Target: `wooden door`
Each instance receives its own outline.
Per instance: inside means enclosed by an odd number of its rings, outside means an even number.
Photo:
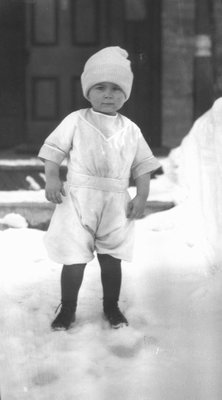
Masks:
[[[18,144],[23,140],[24,134],[25,96],[25,28],[25,8],[23,2],[8,0],[1,0],[0,3],[0,148],[12,147]]]
[[[26,126],[28,138],[32,143],[41,143],[43,140],[62,118],[75,108],[87,106],[81,96],[80,77],[84,61],[100,46],[98,0],[36,0],[27,5],[26,9],[27,29],[27,47],[29,54],[29,60],[26,78],[26,108],[27,112],[26,121]]]
[[[83,99],[81,90],[80,77],[84,64],[89,56],[103,47],[112,45],[125,47],[129,52],[135,77],[132,97],[122,111],[140,125],[146,138],[154,145],[159,145],[160,134],[159,67],[158,63],[160,50],[157,32],[160,28],[157,23],[160,19],[159,0],[30,0],[26,7],[27,31],[27,45],[29,56],[26,79],[26,121],[28,140],[34,143],[39,144],[59,122],[63,118],[71,111],[88,106],[87,101]],[[156,38],[151,37],[155,28]]]

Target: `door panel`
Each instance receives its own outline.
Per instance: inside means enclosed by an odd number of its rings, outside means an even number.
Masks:
[[[31,9],[31,23],[32,23],[31,27],[32,43],[35,45],[54,45],[58,44],[58,10],[57,3],[53,0],[45,0],[43,1],[38,1]]]
[[[157,8],[161,0],[36,0],[26,5],[27,32],[27,45],[29,53],[29,62],[27,68],[26,85],[27,134],[30,142],[40,144],[49,133],[65,115],[74,110],[88,106],[88,102],[83,98],[80,83],[80,77],[84,65],[89,56],[103,47],[112,45],[124,47],[128,50],[135,76],[132,97],[123,109],[124,113],[135,121],[142,128],[145,138],[154,145],[158,145],[160,138],[160,102],[157,94],[160,89],[159,81],[154,79],[154,70],[159,79],[158,53],[160,53],[159,42],[154,44],[153,36],[160,27],[157,23],[160,19]],[[155,12],[156,18],[152,19]]]
[[[99,29],[100,23],[100,3],[96,0],[75,0],[70,3],[71,17],[72,39],[73,44],[86,46],[87,45],[99,45],[100,41]]]

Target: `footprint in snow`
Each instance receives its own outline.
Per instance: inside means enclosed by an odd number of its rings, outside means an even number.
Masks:
[[[121,328],[123,330],[112,333],[109,338],[109,342],[108,346],[111,352],[115,355],[122,358],[129,358],[133,357],[138,354],[141,349],[149,346],[149,347],[157,344],[157,338],[144,336],[143,332],[139,332],[134,329],[127,327],[129,328]]]
[[[110,346],[110,349],[112,353],[121,358],[129,358],[133,357],[137,354],[141,347],[141,344],[139,340],[137,343],[136,343],[132,346],[123,345],[123,344],[118,345],[114,345]]]
[[[32,379],[33,383],[37,386],[44,386],[49,384],[52,383],[58,379],[58,375],[53,371],[49,370],[41,371],[39,371]]]

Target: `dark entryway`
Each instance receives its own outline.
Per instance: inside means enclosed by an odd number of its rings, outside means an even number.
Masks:
[[[161,0],[1,0],[1,26],[0,47],[0,78],[3,83],[1,95],[0,126],[1,133],[0,147],[26,142],[37,147],[65,115],[76,109],[87,106],[87,102],[82,98],[80,82],[80,75],[87,58],[102,47],[113,45],[125,48],[129,53],[135,77],[133,90],[131,98],[124,108],[123,113],[135,121],[141,128],[145,137],[152,146],[161,146],[161,103],[160,99],[161,87]]]

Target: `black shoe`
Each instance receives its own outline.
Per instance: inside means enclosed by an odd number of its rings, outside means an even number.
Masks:
[[[119,309],[117,305],[108,308],[104,307],[104,313],[105,317],[108,321],[110,324],[112,328],[117,329],[124,326],[128,326],[128,322],[126,318]]]
[[[76,303],[75,303],[71,301],[63,301],[61,305],[61,309],[59,313],[55,319],[52,323],[51,326],[53,330],[61,330],[65,329],[65,330],[69,329],[70,326],[75,320]]]

